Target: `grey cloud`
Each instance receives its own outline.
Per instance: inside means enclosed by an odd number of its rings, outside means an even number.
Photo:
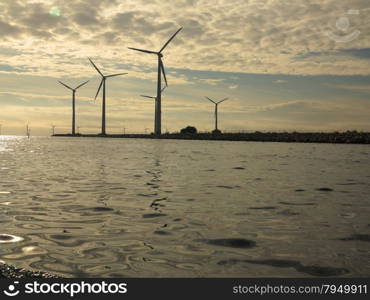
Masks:
[[[338,52],[339,53],[340,53],[351,56],[356,58],[363,59],[370,59],[370,48],[363,48],[359,49],[345,49]]]
[[[60,23],[65,19],[62,16],[58,17],[54,16],[49,13],[51,6],[41,2],[30,3],[24,2],[16,2],[12,5],[9,5],[9,9],[10,13],[9,17],[15,22],[26,27],[26,29],[29,27],[38,29],[43,28],[50,28],[55,26]]]
[[[174,27],[173,22],[166,21],[162,22],[157,22],[157,14],[149,12],[135,11],[127,11],[129,12],[119,13],[113,18],[112,22],[113,26],[116,30],[124,32],[125,34],[136,35],[134,34],[147,35],[151,35],[154,33],[159,33],[163,30],[168,30]]]
[[[320,104],[312,102],[300,101],[295,101],[291,102],[283,103],[280,104],[263,107],[262,112],[286,113],[299,113],[316,112],[320,112],[327,111],[329,110]]]
[[[180,19],[179,21],[180,25],[184,28],[182,32],[182,36],[189,38],[190,37],[195,37],[198,39],[202,37],[205,33],[207,28],[206,27],[206,26],[197,20],[193,18],[188,18],[190,19]]]
[[[64,40],[73,41],[77,50],[80,46],[104,45],[106,53],[110,51],[109,47],[130,46],[144,47],[155,50],[180,26],[184,28],[169,49],[177,53],[175,67],[184,68],[184,60],[187,68],[208,70],[262,73],[268,71],[274,73],[299,74],[368,74],[370,65],[366,61],[370,56],[368,52],[370,25],[366,20],[368,8],[365,0],[352,0],[349,8],[361,10],[359,16],[349,16],[352,28],[358,28],[361,32],[360,37],[346,45],[336,43],[324,34],[325,30],[336,32],[335,23],[339,17],[347,16],[348,2],[337,0],[284,1],[278,0],[263,1],[227,0],[210,1],[204,0],[179,0],[173,1],[145,0],[128,0],[122,1],[100,0],[58,1],[31,2],[14,0],[0,3],[0,33],[8,39],[23,37],[32,37],[37,41],[48,40],[48,43],[57,43]],[[49,14],[50,9],[57,5],[61,11],[61,17],[56,17]]]
[[[17,72],[24,72],[24,70],[20,68],[18,68],[8,65],[4,64],[0,64],[0,71],[5,71],[10,72],[8,71]]]
[[[348,49],[344,49],[331,51],[315,51],[298,53],[295,57],[292,58],[292,61],[300,61],[316,59],[320,59],[322,60],[326,58],[328,60],[334,60],[338,58],[336,57],[352,57],[358,59],[363,59],[367,60],[370,59],[370,48],[350,49],[352,48]]]
[[[99,25],[99,20],[98,20],[96,15],[90,11],[83,11],[85,12],[80,12],[73,15],[72,17],[73,21],[79,25],[86,26],[95,26]]]
[[[0,51],[1,55],[6,56],[12,56],[16,55],[21,54],[21,51],[11,48],[7,47],[0,47]]]
[[[17,36],[21,33],[21,29],[17,26],[14,26],[1,20],[0,21],[0,34],[2,37],[13,36]]]
[[[98,10],[104,8],[115,7],[120,3],[123,1],[115,0],[78,0],[76,1],[72,1],[77,3],[73,3],[73,7],[77,9],[81,9],[82,10],[88,8],[95,8]]]
[[[96,39],[100,40],[105,43],[112,45],[115,44],[119,44],[121,41],[120,37],[116,32],[112,31],[108,31],[103,33],[102,33],[96,36],[95,35]]]
[[[61,21],[60,17],[53,16],[51,15],[47,12],[35,12],[26,17],[21,19],[21,24],[27,26],[27,27],[40,29],[41,28],[47,28],[49,29],[58,25]]]

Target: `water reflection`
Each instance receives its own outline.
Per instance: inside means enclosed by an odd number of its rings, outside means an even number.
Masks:
[[[24,238],[17,236],[9,234],[0,234],[0,244],[12,243],[16,243],[24,240]]]
[[[369,165],[370,157],[360,153],[369,152],[364,146],[342,145],[316,145],[190,141],[115,140],[74,138],[46,139],[34,137],[31,141],[24,139],[7,139],[6,148],[14,151],[0,151],[0,196],[0,224],[5,231],[0,236],[0,258],[14,264],[52,271],[64,276],[101,277],[128,276],[132,277],[169,276],[177,277],[254,276],[343,276],[364,276],[370,272],[367,262],[369,255],[368,219],[370,186],[364,179],[370,176]],[[353,157],[361,157],[363,164],[353,163]],[[0,143],[4,148],[4,139]]]

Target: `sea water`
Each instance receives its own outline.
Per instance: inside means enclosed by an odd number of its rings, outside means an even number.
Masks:
[[[331,276],[365,277],[370,275],[370,167],[370,145],[301,144],[211,141],[89,138],[11,137],[1,136],[0,141],[0,260],[18,267],[47,271],[66,277],[298,277]]]

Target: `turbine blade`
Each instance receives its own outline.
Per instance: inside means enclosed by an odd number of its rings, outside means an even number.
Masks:
[[[104,75],[102,73],[97,67],[94,63],[90,58],[88,58],[91,63],[100,75],[104,77]]]
[[[89,82],[89,80],[85,82],[76,87],[75,90],[79,89],[81,87]]]
[[[217,103],[208,97],[204,97],[207,99],[215,104]]]
[[[160,54],[167,46],[174,38],[183,28],[181,27],[180,29],[175,32],[172,36],[164,45],[159,52]]]
[[[219,104],[229,99],[227,98],[226,98],[222,100],[217,103],[218,104]]]
[[[142,52],[152,54],[158,54],[158,52],[150,51],[151,50],[146,50],[142,49],[134,48],[129,47],[128,49],[129,49]]]
[[[129,73],[118,73],[120,74],[115,74],[106,76],[106,78],[115,77],[116,76],[125,75]]]
[[[160,67],[162,71],[162,75],[163,74],[166,85],[167,87],[168,85],[168,84],[165,72],[164,66],[162,60],[160,60]]]
[[[99,93],[103,83],[104,79],[102,79],[98,89],[94,100],[96,100],[97,97]]]
[[[72,88],[60,81],[58,81],[58,82],[67,88],[71,90],[74,90]]]
[[[156,97],[149,96],[143,95],[141,95],[141,97],[150,98],[151,99],[155,99]]]

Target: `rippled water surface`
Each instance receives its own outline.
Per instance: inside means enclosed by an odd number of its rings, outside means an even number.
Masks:
[[[370,276],[370,208],[370,147],[364,145],[299,144],[155,140],[79,138],[32,138],[0,137],[0,260],[16,266],[48,271],[70,277],[293,277],[320,276]]]

